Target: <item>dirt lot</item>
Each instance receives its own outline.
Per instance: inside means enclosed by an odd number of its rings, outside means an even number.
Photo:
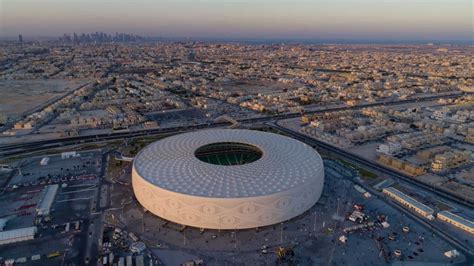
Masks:
[[[7,81],[0,81],[0,91],[2,95],[0,99],[0,116],[16,117],[29,110],[54,98],[63,95],[83,84],[87,81],[54,80],[9,80]]]

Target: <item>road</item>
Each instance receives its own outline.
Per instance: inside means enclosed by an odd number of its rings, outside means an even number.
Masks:
[[[0,156],[9,156],[21,154],[27,152],[79,144],[96,142],[138,137],[150,135],[175,134],[199,129],[220,127],[229,124],[224,122],[205,123],[189,126],[184,126],[165,128],[146,129],[133,131],[121,132],[116,132],[104,134],[81,136],[45,140],[30,142],[25,142],[12,144],[0,145]],[[307,114],[312,114],[345,110],[356,110],[368,107],[395,105],[410,103],[430,101],[442,98],[458,97],[464,93],[456,92],[445,95],[441,95],[429,96],[421,98],[393,101],[384,101],[364,104],[353,106],[339,106],[330,108],[314,110],[305,112]],[[264,117],[241,119],[235,119],[242,124],[248,124],[270,122],[279,120],[299,117],[302,113],[296,112]]]
[[[272,127],[315,148],[317,147],[331,152],[348,161],[353,162],[362,167],[376,170],[389,176],[395,178],[400,179],[417,187],[428,190],[438,195],[443,198],[446,198],[459,204],[473,209],[473,200],[465,198],[463,199],[455,195],[448,194],[434,188],[426,184],[409,177],[393,171],[378,164],[366,159],[343,150],[326,143],[278,125],[273,123]],[[474,251],[457,239],[444,232],[440,229],[403,208],[394,202],[384,198],[379,192],[354,179],[353,181],[362,186],[368,191],[375,195],[377,195],[394,207],[405,213],[421,224],[429,228],[439,236],[448,241],[466,254],[469,262],[473,262]]]
[[[389,168],[372,161],[349,152],[342,149],[300,133],[281,126],[277,124],[269,124],[274,128],[296,139],[315,147],[321,148],[337,155],[364,168],[372,169],[388,176],[393,177],[434,193],[442,197],[450,200],[468,208],[474,208],[474,199],[466,198],[461,198],[454,194],[450,194],[439,190],[429,185],[395,171]]]
[[[189,126],[184,126],[168,128],[149,129],[127,132],[120,132],[105,134],[55,139],[7,145],[0,146],[0,156],[8,156],[20,154],[27,152],[73,145],[120,139],[124,139],[150,135],[175,134],[199,129],[220,127],[228,124],[224,122],[217,123],[208,123]],[[441,191],[429,185],[397,172],[391,169],[359,156],[353,154],[324,142],[317,140],[305,135],[280,126],[276,123],[267,123],[271,126],[297,139],[316,147],[316,146],[332,152],[346,159],[364,167],[376,170],[384,174],[400,179],[417,186],[430,191],[444,198],[446,198],[465,206],[472,208],[474,207],[474,199],[466,198],[461,198],[457,195]],[[348,107],[341,106],[322,110],[316,110],[307,113],[316,113],[327,112],[351,109],[359,109],[371,106],[402,104],[421,101],[419,99],[406,100],[389,102],[380,102]],[[290,113],[272,116],[237,120],[243,124],[274,122],[283,119],[294,118],[300,116],[300,113]],[[444,98],[448,96],[437,95],[423,98],[423,101],[431,101],[440,98]],[[453,97],[458,96],[459,92],[450,96]]]
[[[436,234],[456,247],[462,251],[467,255],[467,261],[472,263],[474,260],[474,251],[470,247],[466,245],[460,240],[452,237],[447,233],[431,222],[420,217],[402,206],[394,201],[393,201],[372,187],[364,183],[359,181],[358,176],[352,174],[343,174],[342,176],[347,179],[362,187],[373,195],[377,198],[382,200],[386,203],[400,211],[410,217],[418,223],[428,228],[432,231],[436,232]],[[333,169],[334,165],[325,162],[325,165]]]
[[[103,188],[110,183],[104,179],[107,168],[107,159],[109,152],[107,151],[101,154],[102,159],[100,169],[99,177],[97,186],[98,186],[97,192],[95,197],[95,201],[91,201],[91,213],[84,229],[87,233],[86,240],[86,244],[84,248],[84,258],[88,258],[89,264],[96,264],[95,262],[98,257],[102,248],[103,229],[104,219],[105,216],[104,211],[108,206],[104,206],[101,202],[105,202],[100,198],[107,197],[104,199],[106,203],[110,200],[109,193],[103,193]]]
[[[312,138],[303,134],[299,133],[273,123],[272,127],[278,130],[315,148],[317,147],[337,155],[347,161],[352,162],[364,168],[373,169],[390,177],[402,180],[416,187],[430,191],[441,197],[452,201],[469,208],[473,208],[474,199],[461,198],[453,194],[446,193],[410,177],[406,176],[366,159],[321,141]],[[472,261],[473,251],[471,250],[458,240],[454,238],[418,217],[414,215],[410,214],[414,219],[428,227],[435,232],[441,237],[447,240],[469,255],[468,261]],[[404,209],[393,203],[390,204],[402,210]],[[373,190],[368,188],[364,185],[365,188],[373,193],[377,193]]]
[[[429,191],[459,204],[470,208],[474,208],[474,199],[461,198],[456,195],[440,191],[426,184],[409,177],[366,159],[324,142],[317,140],[305,135],[280,126],[276,122],[280,120],[299,117],[302,113],[290,113],[265,117],[242,119],[237,121],[242,124],[266,123],[272,127],[296,139],[304,142],[314,147],[322,148],[362,167],[372,169],[391,177],[402,180],[415,186]],[[155,136],[160,135],[175,134],[199,129],[221,127],[228,125],[228,123],[222,122],[217,123],[206,123],[189,126],[183,126],[168,128],[149,129],[127,132],[118,132],[96,135],[71,137],[5,145],[0,145],[0,157],[21,154],[27,152],[80,144],[131,138],[151,135]],[[107,204],[101,206],[100,201],[100,192],[102,187],[108,185],[108,182],[101,181],[99,185],[98,199],[94,206],[96,211],[90,218],[91,223],[86,225],[85,231],[89,233],[87,237],[87,243],[85,252],[86,256],[94,260],[98,253],[102,232],[97,225],[102,224],[104,217],[102,211],[108,207],[110,199],[107,199]],[[386,102],[379,102],[349,107],[345,106],[336,107],[318,110],[313,110],[305,113],[312,114],[345,110],[356,110],[368,107],[394,105],[419,102],[420,101],[432,101],[441,98],[458,97],[460,93],[440,96],[431,96],[420,99],[415,99]],[[106,162],[104,159],[100,177],[104,175]],[[457,240],[454,240],[448,235],[439,233],[445,238],[451,239],[455,244]],[[104,158],[107,154],[103,154]]]

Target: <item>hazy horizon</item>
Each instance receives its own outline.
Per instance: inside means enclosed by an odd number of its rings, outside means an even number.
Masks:
[[[263,0],[249,1],[211,0],[195,1],[187,0],[165,1],[140,0],[136,1],[86,0],[81,1],[71,0],[0,0],[0,38],[12,38],[21,33],[25,39],[42,36],[57,37],[66,32],[86,33],[99,31],[109,33],[124,32],[148,36],[155,36],[171,39],[234,40],[277,40],[322,42],[326,41],[355,42],[407,42],[435,42],[472,43],[473,37],[472,25],[473,17],[473,6],[470,0],[360,0],[317,0],[313,1]]]

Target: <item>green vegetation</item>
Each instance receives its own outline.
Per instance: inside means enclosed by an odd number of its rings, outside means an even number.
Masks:
[[[122,169],[126,166],[130,164],[130,162],[126,162],[117,160],[112,156],[109,156],[108,164],[107,168],[107,172],[106,174],[109,179],[115,179],[120,176]]]
[[[432,199],[435,203],[436,208],[440,210],[441,211],[447,211],[452,210],[452,206],[445,204],[445,203],[435,199]]]
[[[360,175],[365,179],[374,179],[378,177],[375,173],[369,171],[361,168],[358,169]]]
[[[390,186],[400,191],[402,191],[405,189],[398,183],[394,183]]]
[[[240,165],[252,162],[258,159],[258,158],[259,157],[254,154],[234,153],[230,153],[226,154],[219,154],[204,156],[201,157],[200,160],[204,161],[211,164],[220,165]]]
[[[348,162],[343,160],[337,160],[339,163],[347,167],[355,170],[363,179],[368,180],[372,180],[377,178],[378,177],[377,174],[374,173],[365,169]]]
[[[131,140],[130,141],[125,148],[122,144],[122,149],[120,150],[124,156],[129,156],[133,157],[141,150],[148,145],[156,141],[164,138],[170,136],[167,134],[165,135],[164,135],[148,137],[135,138]]]

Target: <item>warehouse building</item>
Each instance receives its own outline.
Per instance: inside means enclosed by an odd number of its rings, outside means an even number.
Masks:
[[[30,227],[0,232],[0,245],[24,241],[34,239],[35,235],[37,231],[37,226],[32,226],[34,227]]]
[[[448,211],[441,211],[437,213],[437,218],[443,221],[451,224],[455,226],[472,234],[474,234],[474,224],[472,221],[468,220],[465,218]]]
[[[395,200],[404,206],[407,207],[412,210],[426,218],[431,220],[434,219],[433,212],[434,214],[434,210],[411,197],[392,187],[388,187],[383,189],[383,193]]]
[[[55,184],[53,185],[48,186],[42,191],[42,196],[40,200],[37,205],[36,211],[38,215],[49,215],[50,213],[52,204],[59,188],[59,185]]]

